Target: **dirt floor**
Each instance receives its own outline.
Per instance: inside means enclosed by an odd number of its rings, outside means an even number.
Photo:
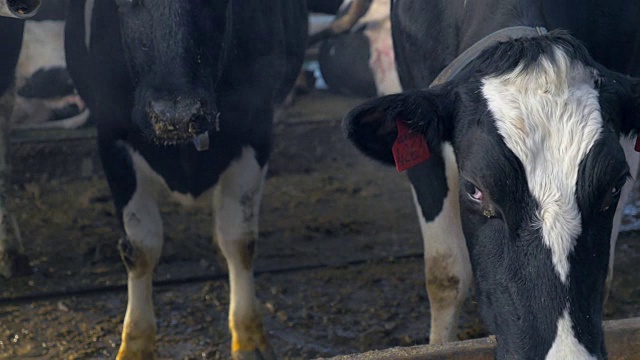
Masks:
[[[344,113],[362,100],[317,92],[299,99],[278,124],[277,139],[263,201],[258,257],[256,261],[257,295],[263,306],[266,325],[277,353],[284,359],[310,359],[391,347],[427,343],[429,319],[421,256],[422,243],[407,180],[393,169],[383,167],[359,155],[343,138],[339,122]],[[42,143],[21,139],[12,142],[13,182],[8,203],[19,227],[21,240],[34,274],[0,281],[0,359],[90,359],[113,358],[118,349],[126,302],[125,271],[117,252],[116,222],[107,186],[95,157],[95,148],[91,138]],[[208,198],[187,211],[168,201],[163,207],[166,238],[161,262],[156,271],[155,301],[159,335],[157,349],[159,359],[224,359],[229,357],[229,337],[227,328],[228,290],[224,267],[219,264],[211,236],[211,213]],[[640,316],[640,243],[635,232],[640,201],[636,190],[625,219],[625,230],[619,243],[614,284],[606,313],[609,319]],[[464,339],[487,335],[471,299],[465,306],[458,337]]]

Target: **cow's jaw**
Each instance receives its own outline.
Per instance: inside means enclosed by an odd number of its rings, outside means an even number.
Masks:
[[[526,68],[519,66],[512,72],[483,79],[482,93],[495,120],[495,125],[505,144],[521,162],[527,179],[529,191],[538,205],[531,225],[540,232],[544,246],[551,251],[551,262],[558,277],[568,293],[571,273],[570,257],[582,232],[582,221],[576,195],[579,166],[601,135],[603,124],[598,97],[598,92],[595,88],[596,75],[594,70],[572,60],[557,46],[550,54],[544,55],[533,65]],[[556,332],[555,339],[545,359],[568,359],[585,360],[595,358],[575,336],[569,308],[569,299],[563,299],[564,304],[555,303],[550,298],[550,307],[561,307],[561,315],[556,322],[556,329],[547,329]]]

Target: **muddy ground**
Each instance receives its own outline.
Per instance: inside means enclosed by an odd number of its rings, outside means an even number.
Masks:
[[[265,189],[256,265],[258,298],[263,305],[265,321],[277,353],[284,359],[309,359],[383,348],[427,343],[429,318],[421,257],[422,245],[407,180],[393,169],[383,167],[359,155],[343,138],[340,127],[341,116],[361,99],[339,97],[318,91],[299,100],[277,125],[277,140]],[[34,274],[0,281],[0,359],[90,359],[113,358],[118,348],[126,303],[125,272],[116,250],[118,236],[111,198],[96,158],[93,140],[81,137],[62,141],[36,141],[24,134],[14,134],[12,145],[13,177],[9,205],[18,225],[22,244],[31,261]],[[211,213],[208,198],[187,211],[168,201],[163,207],[166,238],[161,262],[156,271],[155,299],[158,329],[157,351],[160,359],[228,359],[229,336],[227,331],[228,289],[224,266],[219,263],[211,237]],[[618,244],[615,279],[606,313],[609,319],[640,316],[640,242],[635,231],[640,200],[637,190],[626,213],[624,234]],[[472,299],[466,305],[458,335],[462,340],[486,335]]]

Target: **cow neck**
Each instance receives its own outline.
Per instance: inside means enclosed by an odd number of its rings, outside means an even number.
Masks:
[[[444,83],[454,78],[459,73],[474,59],[485,49],[500,42],[504,42],[513,39],[538,36],[548,33],[544,27],[515,26],[502,29],[494,32],[481,39],[463,52],[458,56],[447,66],[439,74],[431,84],[430,87]]]

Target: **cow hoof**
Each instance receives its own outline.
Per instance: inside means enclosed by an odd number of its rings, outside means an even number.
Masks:
[[[233,352],[232,357],[233,360],[277,360],[277,357],[271,346],[269,346],[263,349],[256,349],[252,351],[237,351]]]
[[[128,350],[121,348],[117,355],[116,360],[154,360],[155,356],[154,351],[150,350],[134,351]]]
[[[29,264],[29,260],[27,256],[18,252],[15,250],[8,250],[4,251],[0,251],[0,274],[6,278],[9,278],[17,276],[24,276],[32,274],[32,270]]]

